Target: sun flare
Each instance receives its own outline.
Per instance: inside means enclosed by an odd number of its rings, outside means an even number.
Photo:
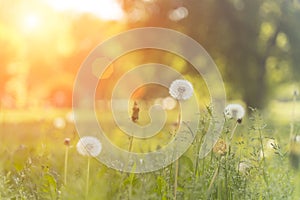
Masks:
[[[41,23],[41,19],[38,15],[34,13],[29,13],[31,14],[28,14],[24,17],[23,22],[23,27],[25,31],[31,31],[37,29]]]
[[[99,1],[91,0],[67,0],[63,1],[57,0],[46,0],[47,4],[51,6],[54,9],[58,11],[70,11],[80,13],[89,13],[94,15],[98,17],[103,20],[120,20],[122,19],[124,14],[122,9],[119,3],[115,0],[103,0]]]

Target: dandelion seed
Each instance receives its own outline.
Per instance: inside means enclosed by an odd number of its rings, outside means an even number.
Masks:
[[[230,104],[228,105],[227,105],[224,112],[226,117],[231,118],[232,118],[236,119],[238,123],[241,123],[242,121],[243,116],[244,118],[245,113],[245,109],[239,104]]]
[[[102,145],[98,139],[94,137],[90,136],[84,136],[86,137],[82,137],[77,144],[77,149],[78,153],[84,156],[88,156],[97,157],[100,153],[102,149]]]
[[[186,80],[182,80],[178,79],[174,81],[173,81],[170,86],[169,88],[169,92],[172,97],[178,100],[186,100],[190,98],[193,94],[193,88],[192,84],[188,81]]]

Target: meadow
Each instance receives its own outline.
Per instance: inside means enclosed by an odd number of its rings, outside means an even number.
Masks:
[[[87,157],[81,156],[76,149],[76,144],[79,139],[74,124],[68,117],[69,110],[51,109],[47,111],[34,110],[30,111],[16,111],[2,110],[1,116],[0,176],[0,200],[17,199],[113,199],[147,199],[151,200],[156,199],[192,199],[300,199],[300,173],[299,169],[300,157],[300,141],[290,141],[290,122],[279,123],[275,118],[280,118],[283,112],[291,112],[290,110],[277,109],[270,111],[272,118],[264,112],[249,108],[246,116],[236,128],[233,139],[229,146],[227,142],[235,124],[235,120],[226,120],[222,135],[212,151],[203,159],[197,158],[202,139],[206,131],[211,118],[209,109],[200,114],[200,124],[197,130],[192,130],[197,136],[188,150],[179,160],[157,171],[138,174],[121,172],[107,167],[95,159],[91,159],[88,184],[86,179],[87,173]],[[296,119],[294,123],[293,136],[298,134],[300,127]],[[68,149],[68,167],[65,181],[65,157],[66,149]],[[64,144],[65,138],[70,138],[70,144]]]
[[[10,1],[0,0],[0,9],[0,74],[0,200],[205,200],[209,199],[216,200],[300,200],[300,103],[299,99],[300,61],[300,0],[214,0],[210,1],[192,0],[107,0],[103,1],[83,0],[62,1],[48,0]],[[95,159],[88,150],[98,147],[95,157],[102,158],[110,149],[105,148],[106,143],[79,149],[83,136],[95,136],[90,116],[92,106],[96,111],[98,123],[103,128],[106,138],[117,147],[124,150],[120,155],[129,160],[125,165],[132,167],[131,173],[113,169]],[[136,163],[124,157],[122,153],[145,153],[160,151],[177,139],[180,133],[184,144],[190,145],[181,157],[157,170],[145,173],[133,173],[136,166],[153,166],[166,160],[139,159]],[[229,103],[242,103],[247,115],[234,119],[224,116],[225,124],[212,150],[203,158],[201,152],[210,125],[217,127],[212,104],[216,105],[225,100]],[[144,129],[134,129],[139,125],[148,125],[150,121],[148,109],[157,99],[161,103],[173,101],[175,108],[165,108],[167,120],[163,121],[161,112],[155,116],[156,123],[165,122],[158,134],[148,138],[134,138],[124,134],[114,119],[120,117],[122,122],[130,122],[131,128],[142,136],[146,135]],[[79,111],[79,118],[87,121],[85,133],[76,128],[71,108],[73,104]],[[116,166],[124,163],[111,155],[106,161]],[[178,146],[169,146],[174,147],[165,158],[176,157]],[[180,109],[177,102],[188,100],[194,93],[191,103],[185,102]],[[191,144],[182,138],[193,138]],[[138,107],[134,107],[134,100],[139,100]],[[111,113],[115,109],[119,111],[116,115]],[[198,126],[191,126],[199,122]]]

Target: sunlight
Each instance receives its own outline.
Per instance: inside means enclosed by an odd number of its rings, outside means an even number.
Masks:
[[[94,1],[96,0],[68,0],[64,1],[56,0],[46,0],[47,3],[56,10],[61,11],[72,11],[80,13],[89,13],[94,15],[104,20],[120,20],[122,19],[124,14],[122,9],[120,5],[118,4],[116,0]]]
[[[34,13],[29,13],[31,14],[27,14],[24,18],[22,24],[23,22],[23,27],[25,31],[32,31],[38,28],[38,27],[41,23],[41,19],[38,15]]]

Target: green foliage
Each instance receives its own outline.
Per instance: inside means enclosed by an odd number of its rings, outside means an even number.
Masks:
[[[183,200],[198,199],[294,199],[298,196],[299,183],[295,177],[299,176],[299,171],[291,169],[288,151],[288,137],[284,135],[274,135],[261,114],[258,110],[252,108],[249,120],[245,119],[237,128],[229,151],[222,155],[212,151],[207,157],[199,160],[198,155],[201,144],[211,118],[208,110],[201,115],[199,128],[193,131],[197,136],[189,149],[179,160],[179,167],[177,193],[177,199]],[[44,150],[42,151],[34,137],[30,138],[30,145],[25,140],[22,148],[16,146],[1,148],[1,152],[9,151],[13,153],[1,157],[0,194],[2,200],[15,199],[84,199],[86,175],[86,158],[79,156],[74,147],[76,140],[72,142],[69,151],[69,164],[67,184],[63,185],[63,168],[64,159],[63,130],[58,134],[61,141],[58,145],[57,137],[50,137],[46,131],[44,136],[49,138],[42,142]],[[90,181],[88,199],[103,199],[107,200],[140,199],[147,200],[160,199],[164,200],[173,199],[175,167],[174,163],[158,171],[142,174],[127,173],[116,171],[100,164],[95,160],[91,160],[90,175]],[[227,120],[221,136],[225,141],[228,137],[235,121]],[[41,127],[46,125],[41,123]]]
[[[171,0],[161,1],[142,2],[138,0],[124,0],[125,10],[129,15],[135,9],[139,9],[151,17],[139,21],[139,23],[129,22],[130,27],[159,26],[170,28],[183,32],[190,36],[201,44],[213,58],[220,70],[227,87],[228,95],[229,99],[242,99],[249,105],[261,108],[267,103],[268,97],[272,96],[278,87],[285,83],[297,83],[299,78],[300,48],[300,28],[298,21],[300,14],[300,7],[298,1],[273,0],[253,0],[249,1],[241,0],[205,0],[175,1]],[[188,16],[182,20],[174,22],[167,17],[172,10],[182,6],[188,9]],[[159,7],[159,13],[150,9],[146,9],[150,4]],[[188,69],[182,71],[187,73]]]

